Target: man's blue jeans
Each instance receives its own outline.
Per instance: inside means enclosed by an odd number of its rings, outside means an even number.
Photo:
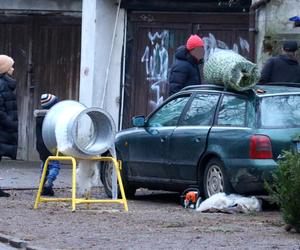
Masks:
[[[56,179],[59,173],[60,169],[60,162],[56,160],[51,160],[53,161],[49,161],[49,162],[46,175],[45,183],[47,183],[47,186],[53,186],[53,183]],[[41,165],[41,175],[43,170],[44,164],[44,163],[42,160]]]

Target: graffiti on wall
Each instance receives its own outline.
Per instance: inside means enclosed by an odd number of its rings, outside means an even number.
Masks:
[[[151,46],[146,46],[143,54],[141,58],[141,62],[145,64],[146,78],[147,83],[150,91],[155,95],[150,99],[149,104],[152,111],[157,107],[163,102],[164,98],[162,91],[166,89],[167,85],[168,70],[169,58],[168,51],[166,46],[169,36],[169,30],[163,30],[165,31],[152,33],[148,31],[148,38],[150,42]],[[203,38],[205,45],[205,54],[204,61],[207,61],[210,55],[215,52],[221,50],[232,50],[240,54],[249,54],[249,42],[241,37],[240,36],[237,42],[230,47],[224,42],[220,40],[217,40],[213,34],[209,33],[209,35]]]
[[[150,101],[150,105],[151,109],[155,109],[158,106],[163,102],[163,95],[161,94],[161,90],[166,88],[169,59],[168,52],[166,48],[165,44],[168,39],[169,31],[165,30],[161,32],[156,32],[154,33],[148,32],[148,38],[150,42],[151,46],[146,46],[144,53],[141,59],[141,63],[145,63],[146,77],[147,82],[149,83],[150,89],[154,94],[154,97]]]
[[[204,42],[205,46],[205,52],[204,61],[207,61],[211,54],[217,51],[222,50],[232,50],[240,54],[249,54],[250,47],[248,41],[244,39],[241,37],[238,38],[239,41],[233,44],[231,48],[224,42],[220,40],[217,40],[213,34],[209,33],[209,35],[205,37],[202,38]]]

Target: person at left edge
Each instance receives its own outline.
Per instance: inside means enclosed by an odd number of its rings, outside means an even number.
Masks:
[[[14,66],[14,60],[10,57],[6,55],[0,55],[0,162],[3,155],[12,159],[16,159],[18,142],[18,123],[17,104],[16,93],[15,93],[17,82],[12,76],[14,71],[13,64]],[[0,188],[0,197],[8,197],[11,195],[9,193],[5,192]]]

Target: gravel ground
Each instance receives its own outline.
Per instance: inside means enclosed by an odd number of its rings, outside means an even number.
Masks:
[[[136,200],[128,200],[129,212],[124,212],[122,206],[118,204],[94,204],[87,208],[86,204],[78,205],[76,212],[72,213],[70,203],[42,203],[37,210],[33,209],[36,190],[24,190],[22,191],[10,191],[12,196],[8,198],[0,198],[0,233],[18,238],[27,241],[29,244],[47,249],[188,249],[300,249],[300,234],[286,232],[278,210],[271,210],[253,214],[214,214],[200,213],[190,209],[183,209],[179,204],[178,194],[155,192],[139,190]],[[56,197],[71,196],[70,190],[62,189],[56,191]],[[103,190],[94,190],[94,193],[103,192]]]

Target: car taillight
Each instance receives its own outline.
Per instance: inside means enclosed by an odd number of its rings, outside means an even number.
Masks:
[[[272,151],[271,142],[269,137],[264,135],[253,135],[250,139],[250,158],[253,159],[271,159],[272,157]]]

